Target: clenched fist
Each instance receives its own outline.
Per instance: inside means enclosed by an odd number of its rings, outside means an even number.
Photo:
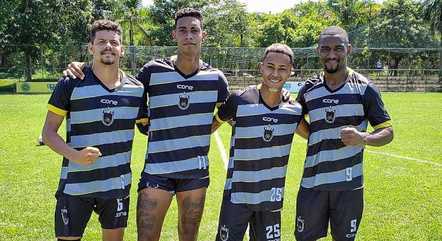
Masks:
[[[78,151],[76,155],[72,161],[73,161],[82,165],[89,165],[96,161],[102,154],[101,153],[99,149],[94,147],[87,147],[83,149],[79,151]]]
[[[341,140],[345,145],[350,146],[361,146],[365,145],[365,141],[364,138],[369,134],[367,133],[358,131],[356,128],[352,127],[346,127],[342,129],[340,134],[341,136]]]

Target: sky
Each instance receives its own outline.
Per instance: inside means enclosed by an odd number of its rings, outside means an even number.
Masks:
[[[253,0],[238,0],[241,2],[245,4],[246,4],[247,10],[249,12],[269,12],[276,13],[281,12],[286,9],[293,7],[296,3],[301,1],[299,0],[285,0],[271,3],[271,1]],[[154,1],[150,0],[143,0],[143,5],[146,6],[150,5]]]

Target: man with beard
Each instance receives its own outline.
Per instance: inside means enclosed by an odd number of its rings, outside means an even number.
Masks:
[[[102,229],[102,240],[107,241],[119,241],[123,240],[124,229],[127,225],[129,206],[129,193],[132,179],[130,165],[131,154],[135,123],[146,118],[143,114],[145,109],[145,98],[143,84],[119,70],[119,61],[124,52],[121,42],[122,31],[119,25],[111,21],[101,20],[93,23],[90,33],[90,39],[88,49],[93,58],[92,67],[86,70],[84,80],[65,78],[59,81],[49,101],[47,115],[43,131],[43,142],[53,150],[64,157],[59,185],[56,195],[57,201],[55,213],[55,232],[58,240],[80,240],[93,211],[98,214]],[[57,132],[65,117],[67,137],[65,142]]]
[[[297,240],[307,241],[316,240],[327,235],[328,222],[331,226],[331,235],[335,241],[354,240],[362,217],[363,207],[363,167],[362,163],[364,146],[382,146],[391,142],[393,138],[393,131],[389,116],[385,108],[378,89],[367,78],[347,67],[347,56],[351,53],[352,47],[349,42],[347,32],[339,27],[333,26],[325,29],[320,34],[317,52],[324,71],[319,77],[308,80],[300,91],[297,98],[303,109],[303,113],[309,116],[309,133],[307,153],[304,165],[304,171],[297,199],[295,236]],[[375,131],[367,133],[368,121]]]
[[[209,183],[208,155],[213,114],[216,105],[223,103],[228,95],[227,80],[221,71],[212,68],[200,60],[202,43],[206,35],[203,29],[203,19],[201,14],[197,9],[185,8],[178,11],[175,16],[175,28],[172,32],[172,36],[178,47],[177,55],[163,59],[157,59],[148,63],[141,69],[136,78],[142,82],[149,97],[149,117],[150,125],[148,135],[148,145],[145,166],[140,179],[138,190],[137,215],[137,229],[139,241],[159,241],[164,219],[175,194],[178,210],[178,240],[183,241],[190,241],[197,240],[199,227],[203,212],[207,187]],[[81,69],[75,65],[70,65],[69,73],[82,77]]]

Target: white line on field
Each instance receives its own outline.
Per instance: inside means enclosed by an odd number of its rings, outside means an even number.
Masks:
[[[419,163],[430,164],[438,167],[442,167],[442,164],[429,160],[420,159],[406,156],[403,156],[395,154],[385,152],[370,150],[365,149],[366,152],[374,154],[387,156],[390,157],[412,161],[414,161]],[[301,139],[300,142],[305,143],[307,143],[307,141],[303,139]]]
[[[366,150],[367,152],[375,154],[387,156],[401,159],[413,161],[421,163],[429,164],[434,165],[440,167],[442,167],[442,164],[428,160],[414,158],[412,157],[403,156],[389,153],[377,151],[370,150]]]
[[[219,152],[223,161],[225,168],[226,169],[227,169],[229,160],[227,156],[225,148],[221,139],[217,130],[214,134],[218,149]]]
[[[216,130],[214,134],[218,149],[219,152],[224,163],[225,169],[229,168],[228,167],[228,162],[229,160],[226,153],[226,149],[225,148],[218,132]],[[249,226],[248,224],[246,231],[246,233],[249,233]]]

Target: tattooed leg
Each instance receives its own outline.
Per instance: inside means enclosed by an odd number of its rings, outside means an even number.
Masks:
[[[177,192],[177,197],[179,216],[178,226],[179,240],[182,241],[196,241],[197,239],[199,226],[200,224],[203,212],[206,192],[207,187],[194,190],[181,192]]]
[[[164,219],[167,211],[170,205],[172,198],[172,194],[164,190],[152,188],[149,187],[142,190],[138,193],[137,208],[137,223],[138,241],[157,241],[160,239],[160,235]]]

